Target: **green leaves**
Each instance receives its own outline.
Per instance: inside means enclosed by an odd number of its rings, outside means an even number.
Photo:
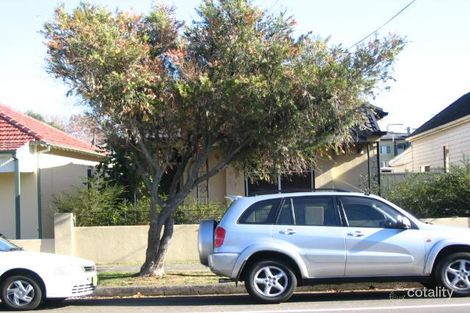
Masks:
[[[403,181],[391,187],[386,193],[386,197],[421,218],[432,218],[464,216],[470,216],[470,163],[465,159],[462,165],[451,167],[450,173],[428,173],[408,174]]]
[[[111,13],[102,7],[83,4],[70,13],[59,7],[53,21],[44,26],[49,56],[48,71],[68,83],[72,92],[80,96],[101,122],[110,144],[118,143],[133,153],[141,168],[141,175],[153,175],[154,171],[164,172],[181,164],[179,160],[188,160],[184,172],[203,165],[210,154],[216,151],[224,167],[229,161],[250,172],[265,173],[310,168],[319,154],[345,147],[350,140],[350,130],[363,124],[362,108],[379,87],[390,79],[390,67],[405,43],[400,37],[391,36],[366,43],[351,51],[310,35],[294,37],[295,20],[285,14],[269,15],[246,0],[204,0],[198,9],[199,18],[181,32],[183,24],[176,19],[172,8],[156,5],[146,17],[126,12]]]

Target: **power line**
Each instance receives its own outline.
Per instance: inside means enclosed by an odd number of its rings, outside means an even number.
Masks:
[[[394,15],[382,25],[364,37],[350,47],[351,48],[352,48],[365,40],[369,37],[377,32],[394,19],[404,11],[416,1],[417,0],[413,0],[409,3]]]

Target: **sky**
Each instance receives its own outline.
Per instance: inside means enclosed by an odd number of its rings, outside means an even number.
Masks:
[[[468,37],[470,29],[470,0],[418,0],[379,31],[379,35],[394,33],[406,37],[408,43],[395,64],[393,74],[395,81],[390,83],[391,89],[380,93],[371,103],[384,109],[389,115],[380,122],[382,130],[403,131],[407,127],[416,128],[470,90],[470,41]],[[52,20],[54,9],[63,2],[67,10],[72,10],[81,1],[71,0],[62,1],[50,0],[0,0],[0,102],[22,111],[31,110],[47,116],[65,116],[82,111],[78,98],[66,97],[67,87],[45,71],[46,50],[40,30],[45,22]],[[382,25],[412,0],[254,0],[255,5],[272,12],[279,12],[285,10],[297,20],[297,34],[309,32],[324,38],[329,37],[331,43],[348,47]],[[132,10],[138,13],[147,13],[155,2],[151,0],[90,0],[89,2],[105,5],[110,9]],[[160,2],[172,5],[176,8],[176,17],[188,24],[197,16],[195,9],[201,1],[181,0],[164,0]]]

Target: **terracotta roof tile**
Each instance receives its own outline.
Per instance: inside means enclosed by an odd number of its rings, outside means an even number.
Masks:
[[[98,148],[84,141],[78,139],[60,130],[26,115],[15,110],[7,106],[0,104],[0,151],[11,150],[15,150],[27,143],[33,141],[40,141],[67,149],[82,151],[92,153],[98,153]]]

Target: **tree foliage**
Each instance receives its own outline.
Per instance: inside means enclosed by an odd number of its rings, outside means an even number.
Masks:
[[[47,124],[51,126],[60,130],[64,130],[65,126],[65,121],[59,117],[57,116],[45,116],[37,112],[31,111],[33,110],[29,110],[25,112],[24,113],[24,114],[33,118],[39,121]]]
[[[328,150],[342,148],[348,141],[351,127],[363,124],[360,108],[374,93],[378,85],[390,79],[389,68],[403,46],[403,40],[395,36],[373,40],[351,51],[310,35],[294,36],[295,19],[284,14],[269,15],[245,0],[204,0],[198,10],[199,18],[186,28],[176,19],[171,8],[158,5],[146,16],[120,11],[112,13],[99,6],[82,4],[70,13],[61,8],[57,9],[54,20],[46,24],[44,30],[49,54],[48,71],[69,85],[71,94],[79,95],[101,123],[108,147],[117,147],[116,151],[127,149],[151,199],[148,248],[141,275],[149,275],[161,272],[165,252],[173,227],[172,215],[193,188],[226,167],[230,163],[261,176],[286,170],[301,170],[311,167],[318,155]],[[172,176],[166,197],[162,197],[159,188],[164,174],[170,172]],[[210,156],[215,156],[216,162],[211,162],[209,170],[203,171]]]

